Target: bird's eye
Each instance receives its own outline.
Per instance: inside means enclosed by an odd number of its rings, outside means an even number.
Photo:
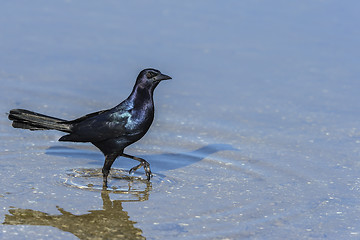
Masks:
[[[146,74],[147,78],[149,79],[155,77],[157,74],[154,72],[149,72],[147,73]]]

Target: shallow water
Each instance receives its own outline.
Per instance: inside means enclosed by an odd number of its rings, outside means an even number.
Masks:
[[[360,167],[359,160],[360,136],[359,57],[358,2],[322,1],[273,1],[221,2],[213,1],[181,2],[154,1],[110,2],[82,1],[10,1],[0,3],[0,80],[1,84],[0,107],[3,116],[0,120],[0,207],[0,239],[251,239],[358,239],[360,234]],[[150,163],[154,176],[150,183],[144,180],[144,173],[141,169],[132,176],[126,173],[136,162],[121,157],[114,163],[108,191],[101,191],[103,155],[92,145],[58,142],[61,132],[33,132],[12,128],[6,114],[11,108],[25,108],[61,118],[70,119],[115,105],[128,96],[139,70],[153,66],[174,79],[161,83],[155,91],[156,116],[153,126],[143,139],[126,149],[126,153],[145,158]]]

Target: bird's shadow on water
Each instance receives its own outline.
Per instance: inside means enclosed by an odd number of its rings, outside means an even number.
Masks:
[[[210,144],[205,146],[204,146],[193,151],[182,153],[166,153],[155,155],[149,155],[148,158],[151,162],[157,169],[164,170],[171,170],[188,166],[196,163],[201,161],[211,155],[221,151],[241,151],[235,148],[229,144]]]
[[[189,152],[179,153],[167,153],[148,155],[136,155],[145,159],[156,169],[162,171],[172,170],[188,166],[201,161],[210,155],[211,155],[220,151],[241,151],[229,144],[210,144]],[[46,154],[51,155],[66,157],[77,158],[85,158],[89,159],[94,160],[93,164],[102,166],[104,160],[104,156],[100,153],[95,152],[88,150],[77,149],[75,148],[63,146],[52,146],[46,150]]]

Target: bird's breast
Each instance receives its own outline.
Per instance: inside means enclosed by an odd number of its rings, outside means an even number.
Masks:
[[[125,126],[128,130],[135,131],[137,131],[136,130],[140,132],[144,131],[146,132],[150,126],[153,120],[154,113],[150,110],[152,109],[148,109],[144,110],[140,110],[142,111],[137,110],[133,110],[130,115],[127,119]]]
[[[114,113],[111,118],[112,120],[108,122],[111,126],[112,128],[120,130],[122,129],[122,132],[127,134],[134,135],[139,134],[143,132],[146,132],[150,126],[152,122],[154,114],[152,108],[144,108],[142,109],[131,109],[121,113]]]

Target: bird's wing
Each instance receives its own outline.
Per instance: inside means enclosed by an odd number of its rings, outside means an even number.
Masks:
[[[98,142],[107,140],[107,139],[119,137],[126,133],[126,126],[128,119],[131,115],[128,111],[122,111],[121,113],[112,111],[112,109],[108,110],[105,110],[89,114],[69,122],[73,124],[71,133],[60,138],[59,141],[87,142]]]
[[[99,115],[105,112],[110,111],[108,110],[103,110],[95,112],[94,112],[83,116],[74,120],[68,121],[66,122],[72,124],[76,124],[81,122],[85,120]]]

